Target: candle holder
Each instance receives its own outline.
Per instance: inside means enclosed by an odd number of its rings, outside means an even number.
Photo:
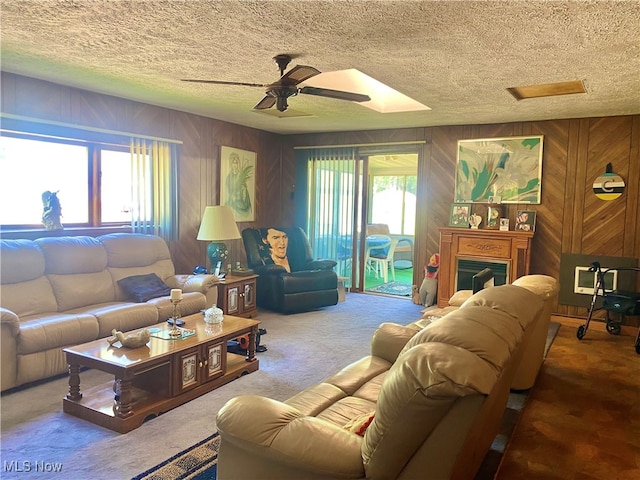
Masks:
[[[182,299],[170,299],[173,306],[173,311],[172,316],[173,322],[173,329],[169,332],[169,336],[173,338],[182,337],[182,331],[178,328],[177,324],[179,316],[179,311],[178,306]]]

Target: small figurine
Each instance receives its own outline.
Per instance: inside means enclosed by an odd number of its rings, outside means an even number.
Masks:
[[[472,230],[473,229],[478,229],[482,221],[482,217],[481,216],[474,213],[469,218],[469,222]]]
[[[112,332],[113,337],[106,338],[108,342],[112,347],[114,343],[119,341],[123,347],[130,348],[137,348],[146,344],[150,339],[150,332],[147,328],[143,330],[134,334],[125,335],[123,332],[113,329]]]
[[[42,222],[47,230],[62,230],[63,228],[60,221],[61,213],[61,206],[56,192],[45,191],[41,196],[44,210],[42,217]]]

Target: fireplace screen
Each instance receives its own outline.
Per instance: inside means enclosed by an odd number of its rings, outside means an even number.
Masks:
[[[456,290],[473,290],[473,276],[486,268],[490,268],[493,272],[494,276],[494,285],[503,285],[509,283],[508,273],[509,269],[509,262],[479,260],[464,258],[457,258],[456,285]]]

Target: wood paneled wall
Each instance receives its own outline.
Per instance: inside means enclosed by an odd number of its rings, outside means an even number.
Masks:
[[[542,201],[540,205],[508,205],[508,213],[513,226],[517,209],[532,209],[538,212],[531,271],[558,277],[561,253],[577,253],[640,257],[640,115],[615,117],[538,121],[502,124],[451,126],[282,136],[221,121],[123,99],[85,91],[3,72],[1,80],[2,112],[48,120],[174,139],[182,141],[180,156],[180,239],[170,246],[178,273],[190,272],[194,266],[206,262],[206,244],[195,239],[205,205],[219,204],[220,145],[225,145],[257,152],[256,187],[256,222],[249,225],[290,224],[294,219],[295,146],[370,144],[415,141],[424,142],[419,165],[417,231],[415,246],[417,266],[424,265],[431,254],[438,251],[439,239],[438,227],[447,225],[453,196],[457,141],[461,139],[527,135],[544,135]],[[628,186],[619,199],[607,203],[593,195],[592,184],[610,162]],[[246,262],[242,241],[229,242],[232,260]],[[584,316],[585,310],[558,304],[555,313]],[[421,283],[420,268],[416,268],[415,283]],[[239,224],[240,230],[250,224]]]
[[[439,250],[439,227],[447,225],[453,197],[457,144],[460,139],[531,135],[544,135],[541,205],[511,204],[507,206],[510,225],[514,225],[517,209],[537,210],[536,232],[533,242],[531,272],[559,277],[561,253],[583,253],[640,258],[640,115],[631,116],[556,120],[484,125],[447,126],[412,129],[286,136],[282,163],[293,165],[293,146],[300,146],[380,143],[417,140],[426,141],[420,160],[416,233],[416,266],[424,265],[431,254]],[[613,166],[613,170],[623,178],[627,186],[623,195],[614,201],[602,201],[593,194],[592,184],[610,161]],[[586,316],[587,312],[577,307],[558,305],[555,313],[574,316]],[[422,275],[419,268],[414,271],[414,283],[420,285]],[[474,205],[474,209],[484,213],[484,205]],[[283,215],[292,217],[290,211],[284,210]]]
[[[190,273],[196,265],[206,263],[206,242],[196,241],[202,213],[207,205],[219,205],[220,146],[224,145],[257,152],[255,209],[257,213],[256,225],[279,223],[282,200],[281,190],[277,186],[281,177],[281,136],[221,121],[115,97],[90,92],[2,72],[1,81],[2,112],[44,120],[178,140],[183,142],[180,148],[179,181],[179,240],[169,246],[178,273]],[[230,250],[230,261],[247,263],[241,239],[227,242]],[[240,230],[248,225],[239,223]]]

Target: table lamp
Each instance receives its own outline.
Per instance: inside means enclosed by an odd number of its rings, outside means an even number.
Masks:
[[[216,206],[206,206],[197,237],[198,240],[211,241],[207,248],[207,253],[210,263],[210,272],[218,275],[228,256],[228,250],[223,241],[241,238],[232,210],[227,206],[218,205]]]

